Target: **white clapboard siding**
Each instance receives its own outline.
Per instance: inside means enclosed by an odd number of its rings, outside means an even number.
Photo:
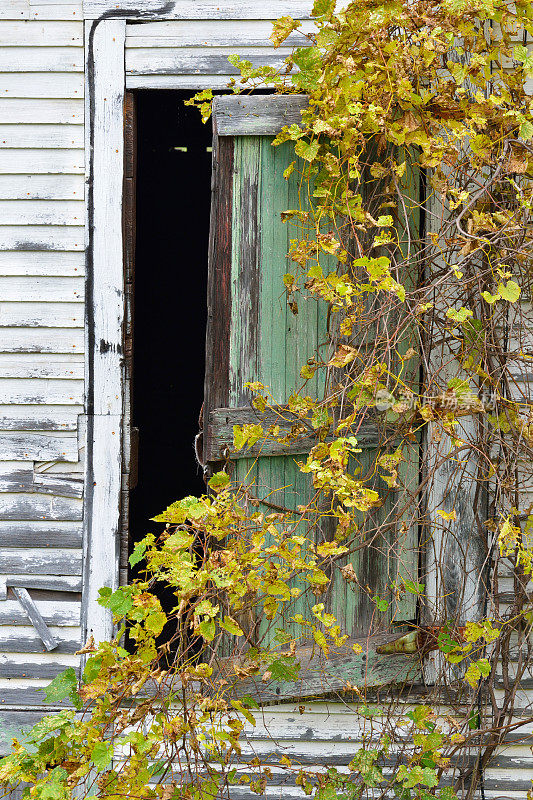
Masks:
[[[20,302],[45,302],[49,301],[62,302],[82,302],[84,295],[84,284],[83,277],[45,277],[23,276],[4,276],[0,275],[0,296],[3,301]],[[3,205],[0,200],[0,216],[2,213]]]
[[[78,424],[78,416],[83,410],[81,406],[72,406],[60,407],[41,404],[37,405],[14,406],[10,405],[0,405],[0,430],[33,431],[76,431]]]
[[[85,195],[84,176],[63,174],[59,175],[30,175],[0,175],[0,199],[78,199],[83,200]],[[3,275],[5,267],[0,261],[0,271]],[[60,261],[56,259],[55,264],[60,265]],[[32,274],[41,274],[40,270]],[[44,253],[40,256],[52,255]]]
[[[0,251],[0,276],[30,276],[69,277],[84,276],[84,253],[48,252]],[[0,177],[0,188],[3,183]]]
[[[84,337],[83,330],[72,328],[60,328],[56,329],[50,328],[22,328],[20,329],[2,329],[0,337],[0,352],[9,353],[68,353],[73,352],[84,353]],[[0,321],[1,319],[1,305],[0,307]]]
[[[21,431],[14,432],[8,431],[0,431],[0,461],[22,460],[27,461],[40,461],[59,460],[73,462],[78,461],[78,443],[76,433],[48,433]],[[0,518],[7,519],[3,514],[2,502],[8,495],[0,495]],[[41,514],[34,517],[17,517],[21,519],[39,518]]]
[[[29,18],[32,20],[64,20],[68,21],[73,20],[83,21],[83,14],[81,2],[75,2],[66,4],[56,3],[34,3],[30,2],[30,7]]]
[[[235,20],[260,19],[277,19],[282,16],[287,15],[299,18],[309,18],[313,0],[269,0],[265,2],[233,0],[176,0],[170,3],[165,3],[159,0],[116,0],[83,0],[84,17],[95,18],[114,8],[119,8],[125,11],[138,12],[140,8],[146,16],[152,11],[154,20],[160,17],[171,19],[196,19],[203,20],[220,19]]]
[[[15,73],[0,74],[0,96],[14,98],[83,98],[84,92],[84,82],[82,73],[55,73],[51,72],[45,73]]]
[[[45,23],[40,21],[19,22],[0,21],[0,41],[3,47],[29,46],[34,47],[47,46],[57,46],[78,47],[83,46],[83,30],[77,22],[63,21],[49,21]]]
[[[0,147],[5,148],[71,148],[78,149],[83,148],[83,127],[78,125],[16,125],[6,124],[0,126]]]
[[[0,573],[5,574],[81,575],[81,550],[44,549],[36,548],[0,548]],[[27,495],[24,500],[21,494],[19,504],[9,508],[8,513],[17,513],[26,514],[41,510],[45,513],[55,514],[61,519],[68,518],[64,515],[71,515],[77,513],[80,501],[72,500],[65,498],[46,498],[40,495]],[[16,495],[0,494],[0,509],[5,505],[5,498],[17,497]],[[43,503],[48,499],[49,507]]]
[[[29,0],[4,0],[0,8],[0,20],[5,19],[11,20],[22,19],[29,19]]]
[[[84,393],[83,380],[59,380],[53,379],[49,380],[33,379],[0,379],[0,403],[7,404],[36,404],[43,403],[53,405],[60,405],[79,404],[83,403]],[[46,456],[34,460],[47,460]]]
[[[48,72],[83,72],[83,65],[84,61],[83,48],[51,47],[38,47],[25,46],[21,47],[0,48],[0,72]]]
[[[84,152],[76,149],[56,149],[44,148],[42,149],[0,149],[0,174],[25,174],[29,173],[42,174],[68,174],[85,173],[85,161]]]
[[[30,103],[20,98],[5,98],[0,97],[0,123],[20,124],[41,123],[74,124],[83,124],[84,103],[82,99],[35,99]]]
[[[126,48],[149,48],[214,47],[221,46],[237,48],[244,47],[262,47],[269,46],[269,38],[272,33],[272,22],[265,20],[240,20],[238,24],[224,20],[183,20],[176,21],[135,24],[128,24],[126,30]],[[311,21],[304,21],[300,30],[291,34],[286,41],[287,46],[302,46],[310,42],[305,33],[315,30]]]
[[[79,251],[84,250],[84,228],[72,226],[55,226],[43,224],[45,225],[10,225],[0,226],[0,250],[7,250],[16,249],[23,250],[50,250]]]
[[[34,653],[45,652],[44,646],[33,627],[0,627],[0,653]],[[81,648],[81,631],[77,628],[63,628],[52,625],[49,629],[51,634],[58,643],[54,653],[74,653]]]
[[[84,319],[84,308],[80,303],[22,302],[12,302],[0,303],[0,327],[4,327],[67,328],[78,328],[83,327]],[[2,337],[6,337],[6,332],[2,331]],[[4,346],[0,342],[0,350]]]
[[[238,70],[228,62],[228,57],[235,53],[235,48],[216,47],[208,48],[134,48],[126,51],[126,69],[127,75],[148,75],[152,74],[221,75],[225,76],[238,74]],[[264,64],[278,68],[282,66],[284,58],[291,52],[291,48],[280,48],[274,52],[271,48],[239,48],[239,54],[253,63],[256,67]]]
[[[84,204],[81,200],[53,201],[29,200],[0,200],[0,225],[42,225],[51,226],[55,225],[68,226],[80,226],[84,220]]]
[[[54,521],[46,520],[33,520],[31,521],[0,521],[0,546],[4,547],[8,546],[15,547],[62,548],[73,549],[80,548],[82,541],[82,522],[58,520]]]
[[[11,354],[0,354],[0,378],[48,378],[71,379],[84,379],[84,361],[82,355],[78,356],[62,354],[28,354],[15,356]]]

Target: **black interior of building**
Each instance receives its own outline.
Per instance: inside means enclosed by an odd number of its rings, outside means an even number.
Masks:
[[[132,425],[139,428],[138,484],[130,493],[130,542],[131,546],[148,532],[159,533],[163,527],[149,520],[174,501],[188,495],[197,495],[205,490],[201,469],[196,461],[193,445],[203,398],[206,314],[207,264],[210,204],[212,131],[210,123],[203,124],[198,110],[183,103],[192,93],[173,91],[140,91],[137,96],[137,185],[134,326],[134,357],[132,411]]]

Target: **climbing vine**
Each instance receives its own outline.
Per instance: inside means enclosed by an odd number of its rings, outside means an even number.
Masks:
[[[279,487],[270,486],[260,499],[249,475],[239,481],[226,463],[209,478],[209,493],[175,502],[155,520],[166,524],[163,534],[145,536],[129,561],[144,568],[140,578],[114,592],[102,588],[100,602],[113,613],[119,630],[113,642],[85,644],[83,677],[68,669],[45,690],[49,701],[71,700],[70,707],[40,721],[0,764],[0,781],[43,800],[81,797],[204,800],[237,792],[265,794],[272,780],[289,779],[317,800],[395,796],[402,800],[470,798],[484,789],[484,774],[499,746],[533,720],[520,688],[531,664],[532,482],[533,415],[527,389],[533,360],[531,314],[533,167],[533,51],[533,9],[529,0],[356,0],[337,12],[333,0],[315,0],[312,29],[287,16],[275,21],[271,40],[278,48],[298,30],[310,40],[273,69],[231,57],[240,74],[231,83],[236,94],[262,88],[309,97],[300,123],[283,128],[272,146],[292,146],[295,156],[283,176],[298,185],[300,204],[283,215],[292,232],[283,290],[291,315],[310,302],[327,307],[327,338],[301,369],[301,383],[286,401],[257,381],[248,386],[258,421],[234,427],[234,450],[244,454],[269,442],[292,445],[302,437],[316,437],[308,455],[296,458],[309,492],[294,509],[267,500]],[[310,657],[331,698],[349,708],[359,739],[347,768],[308,768],[283,755],[263,759],[248,747],[245,732],[261,721],[261,705],[272,683],[300,696]],[[403,657],[408,667],[393,680],[371,681],[371,667],[356,680],[337,665],[371,652],[387,658]],[[371,612],[365,636],[353,637],[332,603],[332,585],[364,599]],[[387,556],[380,588],[365,583],[354,564],[363,551]],[[206,120],[211,112],[212,92],[204,91],[194,99]],[[377,431],[370,460],[363,452],[368,423]],[[163,608],[157,594],[162,584],[174,594],[172,609]],[[318,376],[324,389],[318,397],[309,388]]]

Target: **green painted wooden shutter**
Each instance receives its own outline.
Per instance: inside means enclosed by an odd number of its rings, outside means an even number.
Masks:
[[[283,171],[295,158],[291,143],[272,148],[271,143],[276,132],[286,123],[296,121],[307,98],[297,96],[220,97],[214,103],[214,162],[209,281],[209,300],[204,418],[204,460],[213,463],[230,460],[233,478],[248,483],[251,497],[266,502],[265,510],[280,508],[294,509],[311,495],[311,479],[300,472],[296,461],[305,459],[312,440],[287,449],[264,447],[259,458],[255,447],[244,457],[231,451],[233,423],[266,422],[250,407],[250,395],[244,384],[257,380],[268,386],[277,403],[285,403],[291,393],[301,387],[300,368],[319,346],[324,354],[328,352],[327,307],[312,300],[300,302],[297,315],[292,312],[287,303],[282,277],[289,269],[287,254],[294,230],[281,220],[281,211],[303,207],[297,180],[284,180]],[[399,531],[386,523],[395,505],[405,500],[391,492],[387,500],[369,521],[375,533],[372,541],[345,560],[352,563],[361,587],[345,581],[338,571],[326,595],[321,598],[353,637],[365,635],[376,618],[376,596],[390,602],[389,612],[381,615],[382,628],[390,622],[415,618],[415,595],[407,593],[399,604],[393,597],[400,578],[417,580],[417,533],[407,526]],[[358,436],[363,451],[358,460],[364,475],[373,472],[379,433],[374,422],[364,421]],[[410,462],[405,465],[406,477],[418,486],[418,443],[414,443]],[[305,389],[305,393],[320,398],[324,390],[321,370]],[[256,634],[265,634],[265,620],[255,620]],[[290,628],[290,621],[278,619],[272,627]],[[321,539],[329,537],[323,525],[316,535]],[[313,596],[305,601],[311,605],[318,600]]]

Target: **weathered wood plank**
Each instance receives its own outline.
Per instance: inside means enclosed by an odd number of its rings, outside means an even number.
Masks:
[[[236,683],[235,690],[241,695],[250,695],[263,703],[296,698],[311,697],[343,690],[347,684],[369,687],[414,682],[421,677],[421,662],[418,655],[384,655],[376,652],[376,647],[397,637],[392,633],[368,638],[366,637],[350,640],[342,649],[332,648],[327,660],[316,646],[297,649],[297,658],[301,665],[298,680],[294,682],[263,680],[261,672],[256,679],[246,679]],[[221,676],[232,682],[231,678],[234,662],[228,659],[227,665],[222,666],[220,672]],[[361,645],[362,651],[356,654],[349,649],[352,644]],[[236,680],[234,671],[232,680]]]
[[[83,148],[83,128],[79,125],[72,125],[28,124],[24,125],[2,124],[0,128],[0,145],[4,148],[31,148],[35,149],[46,148]]]
[[[56,407],[39,405],[34,407],[29,406],[19,407],[9,406],[0,406],[0,430],[33,431],[76,431],[78,426],[78,414],[81,410],[74,407],[60,410]]]
[[[74,522],[51,522],[47,520],[38,520],[36,521],[0,521],[0,547],[29,548],[54,548],[75,549],[82,547],[82,525]]]
[[[46,200],[75,199],[84,200],[84,180],[82,175],[31,175],[0,175],[0,199],[37,199]],[[61,264],[60,257],[67,254],[61,254],[55,262],[43,258],[42,264],[36,272],[5,272],[4,265],[0,260],[0,269],[3,274],[57,274],[61,275],[78,274],[83,274],[83,265],[74,272],[69,271],[61,272]],[[32,268],[37,269],[38,263]],[[52,256],[46,252],[45,256]],[[28,267],[32,262],[28,261]],[[45,271],[48,267],[49,272]]]
[[[0,71],[9,73],[16,72],[28,73],[49,72],[83,72],[83,48],[59,47],[42,47],[23,46],[17,47],[1,48],[0,53]]]
[[[246,135],[276,135],[284,125],[297,124],[301,123],[301,111],[308,106],[308,97],[304,95],[273,95],[268,97],[260,96],[229,96],[217,97],[213,104],[213,114],[216,121],[218,135],[223,136]]]
[[[0,496],[0,518],[4,520],[34,520],[45,519],[51,522],[55,520],[77,521],[82,519],[82,511],[81,502],[74,498],[59,497],[36,494],[15,493],[11,494],[5,493]],[[2,570],[13,572],[16,570]],[[68,574],[78,574],[76,573],[64,573]]]
[[[230,20],[253,19],[275,19],[287,15],[302,19],[309,19],[312,3],[308,0],[271,0],[267,3],[247,3],[242,0],[227,0],[222,4],[217,0],[174,0],[168,3],[161,0],[117,0],[111,3],[107,0],[84,0],[83,5],[84,15],[87,19],[100,17],[105,12],[116,8],[124,11],[124,17],[147,19],[193,19],[208,20],[221,19]]]
[[[0,555],[0,574],[20,575],[27,576],[33,573],[39,575],[51,575],[80,576],[82,567],[80,550],[69,550],[65,553],[57,550],[50,550],[34,548],[2,548]],[[46,586],[38,588],[52,588]]]
[[[84,239],[84,227],[79,226],[42,225],[12,225],[0,226],[0,250],[34,250],[83,251],[85,246]],[[10,152],[20,153],[19,149],[15,150]]]
[[[227,90],[228,82],[228,75],[166,75],[162,74],[140,75],[134,75],[126,74],[126,86],[128,90],[139,89],[150,89],[163,90],[161,89],[183,90],[187,89],[197,91],[205,88]]]
[[[83,46],[83,28],[76,22],[56,22],[50,21],[45,24],[35,21],[24,22],[12,21],[1,21],[0,26],[0,38],[4,47],[10,46],[14,47],[19,46],[45,47],[56,46],[78,47]]]
[[[65,434],[64,436],[32,432],[0,432],[0,461],[22,460],[27,461],[48,461],[57,460],[74,462],[78,460],[78,447],[77,436]],[[2,397],[0,380],[0,397]]]
[[[42,641],[47,651],[52,651],[57,647],[58,642],[52,634],[43,619],[35,603],[25,588],[14,586],[13,592],[28,616],[39,637]],[[0,677],[11,677],[8,675],[2,675],[2,668],[3,666],[0,658]],[[15,667],[19,665],[12,665]]]
[[[188,51],[178,48],[148,48],[131,48],[126,54],[126,71],[128,76],[145,75],[166,75],[170,74],[201,75],[222,75],[227,76],[240,74],[238,70],[228,61],[228,57],[234,53],[235,48],[228,48],[223,52],[215,52],[211,50],[198,48]],[[277,69],[282,68],[284,58],[291,52],[291,48],[284,48],[274,51],[263,48],[251,48],[239,54],[256,66],[270,66]]]
[[[78,627],[80,623],[80,602],[70,601],[61,602],[36,600],[36,604],[43,618],[47,625],[66,626]],[[0,626],[4,625],[27,626],[29,620],[17,600],[8,600],[0,603]]]
[[[37,328],[30,327],[17,329],[3,329],[0,338],[0,352],[9,353],[84,353],[83,331],[75,328],[65,329],[57,329],[41,327]],[[0,322],[2,317],[2,309],[0,304]]]
[[[59,354],[44,356],[40,354],[26,354],[15,357],[10,354],[0,354],[0,378],[29,378],[84,379],[84,366],[82,358],[73,355]]]
[[[28,628],[27,632],[19,629],[0,629],[0,653],[40,653],[46,651],[42,641],[32,628]],[[55,650],[55,654],[73,654],[79,650],[81,646],[79,637],[74,637],[71,631],[64,632],[60,628],[54,627],[50,629],[52,634],[57,642]]]
[[[113,631],[112,615],[98,604],[98,589],[104,585],[116,590],[119,583],[119,555],[121,507],[123,381],[123,326],[125,318],[123,215],[124,143],[124,64],[125,20],[110,19],[95,23],[86,23],[87,101],[89,168],[89,193],[87,207],[87,323],[88,327],[86,425],[84,536],[84,581],[82,627],[84,640],[92,633],[96,641],[109,640]]]
[[[4,303],[0,302],[0,327],[5,328],[21,327],[46,328],[83,328],[84,306],[80,303],[35,302],[31,303],[16,301]],[[1,338],[9,336],[8,331],[4,330]],[[4,342],[0,342],[1,349]]]
[[[83,150],[69,149],[40,149],[37,159],[34,153],[29,150],[5,149],[0,149],[0,172],[7,174],[25,174],[29,173],[42,174],[83,174],[85,169],[85,156]],[[0,249],[17,249],[17,246],[10,248],[4,246]]]
[[[221,47],[233,48],[233,52],[238,52],[241,47],[273,47],[269,39],[272,32],[272,23],[265,20],[248,20],[240,19],[237,25],[227,19],[217,20],[210,19],[206,20],[191,20],[156,22],[150,22],[139,24],[126,24],[126,54],[128,58],[128,49],[139,48]],[[309,32],[315,29],[311,22],[304,22],[300,31],[294,32],[286,39],[289,46],[304,46],[310,42],[302,31]]]
[[[0,100],[0,124],[23,124],[27,123],[34,124],[83,124],[83,99],[34,99],[29,104],[26,99],[14,98],[3,99],[3,96]]]
[[[2,85],[3,97],[64,99],[71,98],[83,98],[84,86],[82,73],[57,73],[53,72],[41,73],[15,73],[3,73],[2,78]]]
[[[39,472],[34,471],[33,462],[29,464],[16,461],[0,461],[0,492],[9,492],[13,493],[28,492],[81,499],[83,495],[83,481],[81,476],[75,478],[67,474]]]
[[[84,381],[78,380],[2,379],[0,377],[0,403],[7,404],[36,404],[67,405],[72,404],[79,405],[83,403],[84,393]],[[60,446],[68,453],[72,453],[69,443],[66,442]],[[34,459],[37,460],[51,460],[47,457]],[[20,446],[13,441],[13,449]],[[37,447],[40,440],[35,440],[35,446]],[[9,439],[6,439],[5,444],[9,446]],[[16,459],[17,455],[11,458]],[[60,448],[59,452],[64,452]]]
[[[41,663],[32,663],[34,662],[20,663],[10,661],[9,656],[4,654],[0,658],[0,678],[27,678],[34,679],[51,680],[64,671],[69,664],[53,662],[48,662],[43,659]]]
[[[48,575],[37,575],[31,576],[22,574],[20,575],[12,575],[2,576],[2,580],[5,582],[6,588],[22,587],[27,589],[31,589],[54,592],[70,592],[76,594],[80,594],[82,587],[81,576],[59,575],[52,574]]]
[[[280,429],[278,437],[286,436],[299,421],[297,416],[291,416],[285,412],[283,419],[274,411],[268,410],[261,414],[251,407],[244,408],[222,408],[213,410],[208,417],[213,445],[204,451],[204,458],[208,461],[217,461],[227,457],[234,459],[262,456],[278,456],[307,453],[316,443],[316,432],[309,426],[308,435],[301,435],[298,440],[288,445],[279,443],[275,440],[261,441],[249,448],[236,452],[233,445],[233,425],[260,424],[266,431],[269,427],[277,425]],[[370,415],[363,419],[358,430],[358,443],[364,447],[376,447],[382,439],[375,419]]]

